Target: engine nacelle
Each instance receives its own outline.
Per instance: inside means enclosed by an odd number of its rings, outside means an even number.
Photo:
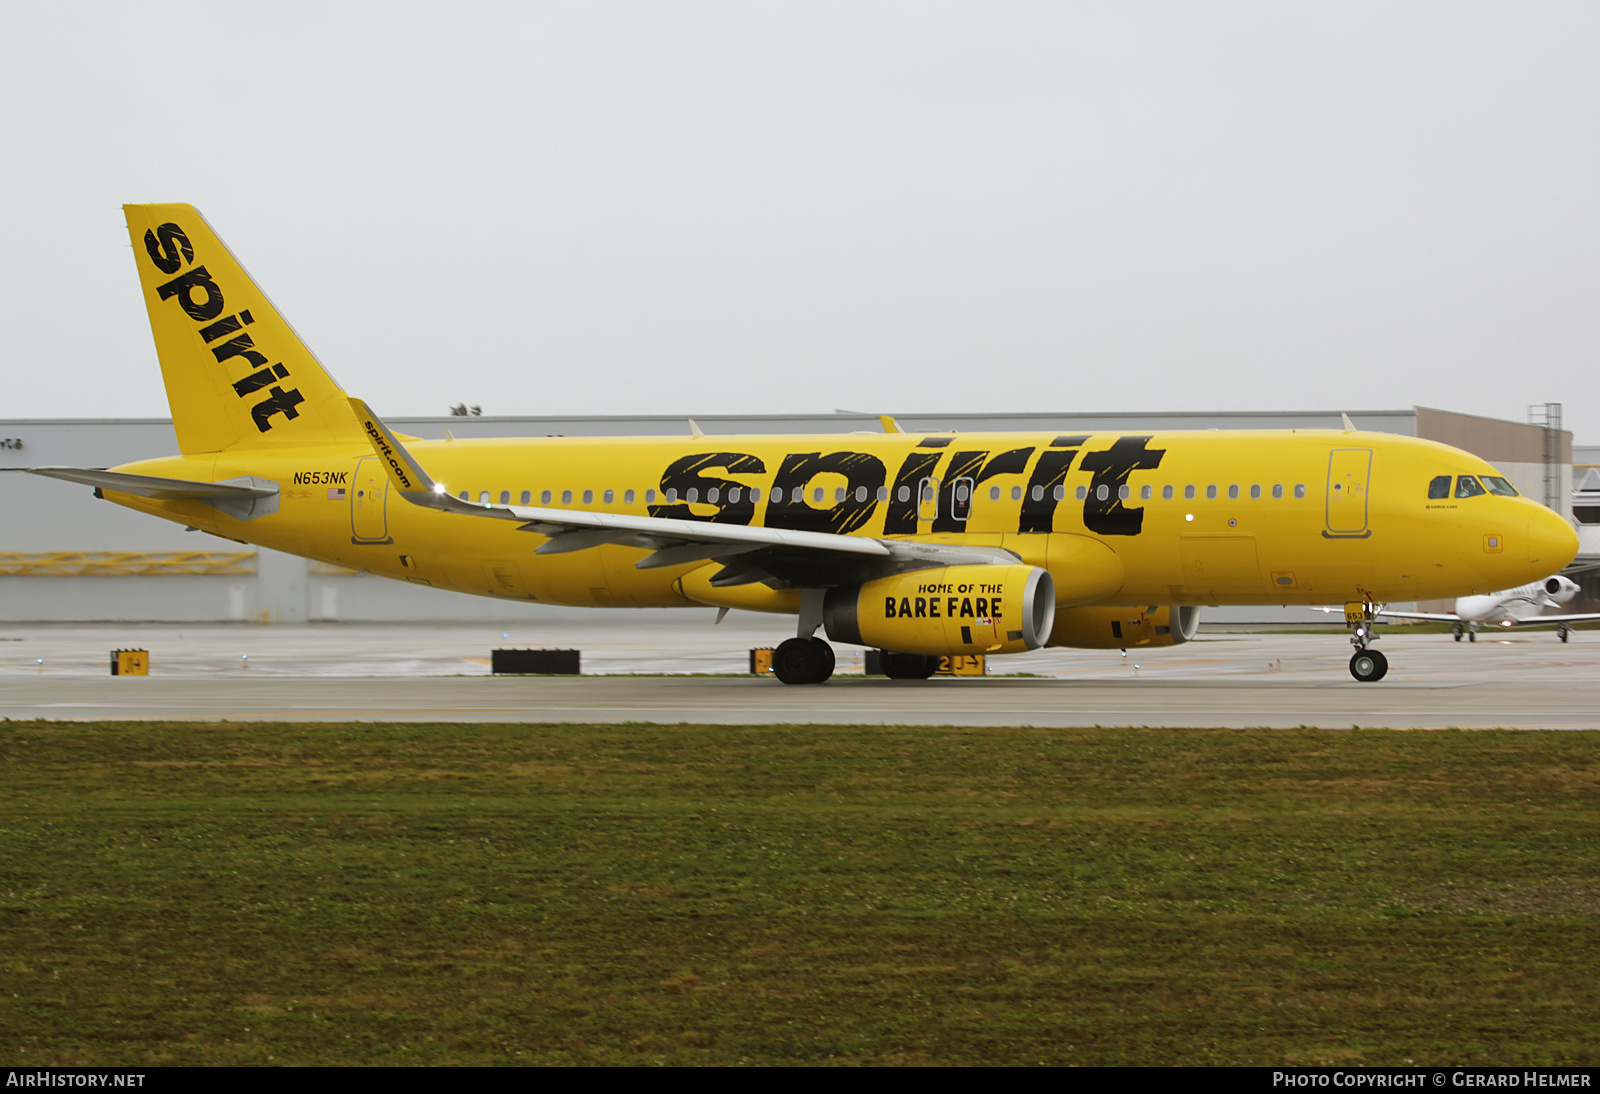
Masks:
[[[1058,609],[1048,645],[1082,648],[1109,649],[1150,648],[1177,645],[1192,639],[1197,632],[1200,608],[1192,606],[1167,607],[1094,606]]]
[[[875,647],[896,652],[932,655],[1023,652],[1045,645],[1055,616],[1055,589],[1049,573],[1043,569],[1019,564],[959,566],[917,571],[830,590],[825,600],[824,623],[828,637],[836,641]]]

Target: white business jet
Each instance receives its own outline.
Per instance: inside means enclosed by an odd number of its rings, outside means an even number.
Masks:
[[[1444,622],[1451,623],[1456,642],[1466,634],[1469,641],[1475,641],[1479,628],[1487,625],[1507,629],[1531,626],[1554,626],[1562,642],[1568,642],[1570,625],[1578,622],[1600,620],[1600,613],[1543,615],[1543,609],[1565,605],[1575,597],[1581,587],[1562,575],[1554,575],[1540,581],[1503,591],[1488,594],[1463,596],[1456,599],[1454,613],[1432,613],[1379,610],[1375,614],[1381,618]]]

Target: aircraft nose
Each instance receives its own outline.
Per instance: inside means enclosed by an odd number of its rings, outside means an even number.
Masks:
[[[1542,508],[1530,518],[1527,530],[1528,557],[1531,571],[1547,575],[1557,572],[1570,563],[1577,553],[1579,544],[1577,533],[1569,523],[1556,512]]]

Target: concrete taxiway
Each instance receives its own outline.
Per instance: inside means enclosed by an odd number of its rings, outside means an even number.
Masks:
[[[860,651],[840,650],[839,674],[826,685],[794,688],[744,674],[748,648],[783,638],[780,620],[745,615],[713,628],[708,613],[632,613],[622,618],[594,617],[560,617],[510,630],[484,625],[10,625],[0,630],[0,716],[15,719],[209,719],[717,723],[1220,726],[1600,728],[1600,632],[1578,632],[1564,645],[1551,633],[1527,632],[1456,644],[1448,636],[1389,634],[1380,644],[1393,666],[1384,682],[1360,685],[1348,676],[1349,644],[1340,634],[1209,634],[1181,647],[1131,652],[1051,650],[993,660],[990,672],[1030,675],[900,682],[862,676]],[[578,647],[585,657],[583,677],[493,677],[488,670],[491,648]],[[107,652],[116,647],[150,650],[150,677],[110,677]]]

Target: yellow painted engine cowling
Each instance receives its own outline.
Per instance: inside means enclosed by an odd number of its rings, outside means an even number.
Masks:
[[[835,641],[871,646],[896,652],[932,655],[1019,652],[1040,648],[1050,633],[1055,611],[1055,587],[1049,573],[1041,568],[1021,565],[959,566],[917,571],[830,590],[825,600],[824,623],[828,636]]]
[[[1197,631],[1200,608],[1191,606],[1127,606],[1063,608],[1057,611],[1048,644],[1052,646],[1103,649],[1151,648],[1177,645],[1192,639]]]

